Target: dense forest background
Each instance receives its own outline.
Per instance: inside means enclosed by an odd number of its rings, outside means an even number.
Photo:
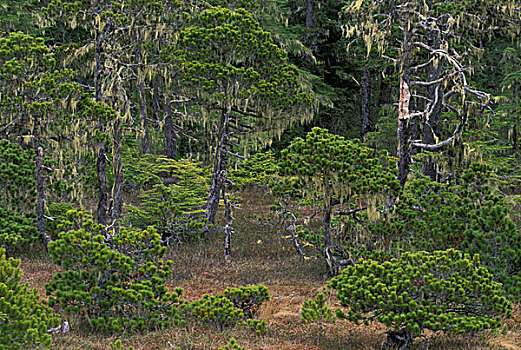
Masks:
[[[274,319],[257,317],[276,304],[265,285],[271,279],[232,279],[230,270],[248,260],[254,276],[256,260],[285,254],[279,268],[294,269],[314,297],[299,304],[299,328],[307,322],[316,323],[318,338],[298,340],[316,348],[332,348],[329,332],[342,339],[334,346],[360,348],[351,335],[336,331],[375,321],[386,331],[385,347],[411,349],[417,339],[442,334],[502,336],[505,343],[520,340],[518,300],[521,293],[520,146],[521,84],[521,4],[512,0],[316,1],[312,0],[162,1],[124,0],[111,1],[1,0],[0,15],[0,348],[23,348],[69,346],[52,334],[70,328],[76,338],[174,329],[188,330],[208,324],[231,337],[259,338],[257,348],[282,348]],[[24,284],[19,264],[28,274],[36,254],[53,273],[39,285],[42,296]],[[202,295],[192,286],[209,271],[231,285],[225,291]],[[170,348],[193,349],[198,341],[187,336]],[[205,258],[208,271],[178,265]],[[166,345],[146,345],[140,337],[131,342],[138,348],[162,348]],[[229,330],[241,323],[254,333],[247,335]],[[502,346],[485,339],[471,346]],[[232,339],[224,349],[241,348]],[[337,317],[343,326],[328,325]],[[118,340],[111,348],[125,348]],[[185,298],[182,286],[193,293]],[[208,349],[223,345],[209,342]]]

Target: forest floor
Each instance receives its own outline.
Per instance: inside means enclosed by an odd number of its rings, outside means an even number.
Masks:
[[[216,294],[228,287],[262,283],[269,289],[272,298],[260,308],[257,318],[267,320],[268,333],[264,336],[257,336],[243,325],[227,329],[222,333],[214,327],[198,323],[164,329],[160,331],[134,334],[127,333],[117,336],[106,336],[90,333],[71,322],[71,331],[67,334],[54,336],[54,349],[110,349],[109,344],[119,339],[127,346],[132,345],[136,349],[173,349],[192,350],[215,349],[222,347],[233,337],[246,349],[314,350],[323,349],[331,350],[342,349],[381,349],[385,338],[385,328],[377,324],[366,326],[358,325],[339,319],[333,324],[325,324],[322,331],[314,324],[303,324],[300,312],[304,300],[316,297],[317,293],[325,288],[328,278],[325,268],[321,260],[314,258],[313,251],[306,251],[309,259],[301,260],[290,243],[283,239],[283,234],[278,226],[260,225],[255,217],[269,214],[270,200],[261,189],[251,189],[239,194],[242,198],[240,209],[235,210],[235,233],[232,243],[232,263],[226,264],[223,259],[223,237],[216,235],[202,242],[184,245],[171,249],[168,257],[174,261],[174,274],[168,281],[169,288],[182,287],[184,299],[192,301],[206,294]],[[439,334],[434,335],[428,344],[422,344],[418,338],[415,349],[496,349],[521,350],[521,308],[517,305],[512,320],[506,321],[510,329],[507,334],[494,337],[469,338]],[[22,255],[22,267],[25,281],[45,295],[44,286],[60,268],[54,265],[43,251],[30,251]],[[338,306],[336,298],[331,297],[329,307]]]

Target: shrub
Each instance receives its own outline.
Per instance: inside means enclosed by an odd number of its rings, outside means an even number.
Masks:
[[[0,247],[0,349],[46,348],[50,348],[52,339],[47,332],[48,329],[59,324],[59,319],[53,315],[52,309],[42,304],[42,302],[36,289],[29,289],[27,283],[20,284],[21,277],[20,260],[11,258],[7,259],[5,254],[5,250]]]
[[[58,239],[49,244],[49,252],[54,262],[66,270],[54,276],[53,280],[46,285],[46,290],[49,297],[49,305],[70,315],[74,315],[82,321],[86,321],[93,329],[111,332],[120,332],[126,329],[139,330],[154,329],[182,321],[179,310],[179,297],[182,292],[179,288],[172,292],[167,291],[165,279],[171,274],[172,261],[166,261],[162,259],[166,252],[166,247],[162,246],[160,236],[152,230],[148,231],[133,231],[122,228],[112,236],[106,235],[104,227],[94,222],[91,216],[79,211],[69,211],[66,216],[70,219],[59,226],[66,231],[59,232]]]
[[[242,322],[244,315],[242,310],[235,307],[233,303],[227,298],[220,294],[212,296],[205,294],[202,298],[192,303],[193,315],[206,322],[216,325],[221,332],[227,327],[235,325]]]
[[[258,285],[251,285],[243,286],[236,288],[228,288],[223,291],[223,295],[231,301],[235,307],[242,310],[246,319],[253,318],[256,313],[258,309],[265,301],[270,300],[270,296],[269,291],[264,285],[260,284]]]
[[[258,336],[262,336],[267,334],[267,320],[249,319],[247,321],[248,328],[252,331]]]
[[[274,154],[270,149],[266,152],[260,152],[255,154],[243,161],[238,163],[237,170],[231,171],[230,178],[236,187],[243,188],[253,184],[262,185],[267,185],[269,182],[277,172],[277,167]]]
[[[136,180],[141,184],[143,191],[138,197],[140,204],[136,206],[128,206],[129,214],[127,218],[128,222],[134,227],[144,229],[153,225],[166,243],[174,242],[181,243],[187,241],[199,239],[203,233],[206,222],[204,218],[204,206],[208,195],[209,173],[197,163],[185,159],[175,160],[158,157],[149,156],[141,160],[139,170],[134,170]]]
[[[134,348],[135,347],[131,346],[127,348],[122,344],[121,340],[117,339],[115,343],[110,343],[110,349],[113,350],[134,350]]]
[[[317,322],[319,325],[319,329],[322,330],[322,324],[325,322],[335,322],[335,317],[331,309],[324,304],[327,300],[326,294],[320,293],[317,295],[315,300],[311,299],[307,300],[303,303],[301,314],[302,314],[302,319],[306,322]]]
[[[348,318],[353,321],[371,321],[375,319],[390,328],[388,332],[388,344],[395,347],[398,339],[402,339],[409,348],[414,338],[420,335],[426,330],[450,332],[462,334],[472,334],[489,329],[496,329],[501,326],[502,317],[511,315],[512,306],[503,295],[502,285],[494,281],[491,273],[484,267],[480,266],[479,255],[472,256],[450,249],[445,251],[406,253],[399,259],[394,259],[381,263],[371,260],[363,260],[343,271],[341,275],[334,277],[328,285],[337,290],[341,305],[351,307]],[[336,315],[346,317],[339,309]]]
[[[223,347],[221,347],[217,350],[245,350],[244,348],[239,346],[234,338],[231,338],[228,343],[228,344]]]

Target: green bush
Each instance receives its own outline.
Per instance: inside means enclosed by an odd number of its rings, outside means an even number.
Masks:
[[[209,189],[209,172],[197,163],[187,159],[175,160],[152,156],[148,156],[140,160],[138,168],[134,170],[134,179],[140,186],[142,190],[138,197],[139,205],[127,207],[129,214],[126,219],[131,226],[143,229],[154,226],[165,243],[175,242],[179,243],[199,239],[203,233],[206,222],[204,218],[204,209]]]
[[[234,338],[231,338],[228,343],[228,344],[223,347],[221,347],[217,350],[245,350],[244,348],[239,346]]]
[[[244,315],[242,310],[235,307],[233,303],[227,298],[220,294],[213,296],[206,294],[202,298],[192,303],[191,307],[194,316],[208,323],[213,324],[222,332],[227,327],[233,326],[242,322]]]
[[[0,145],[0,246],[4,246],[10,255],[13,248],[20,244],[32,243],[38,240],[39,236],[36,227],[36,223],[34,211],[36,199],[35,171],[31,152],[24,150],[18,145],[2,139]]]
[[[121,340],[117,339],[115,343],[110,343],[110,349],[113,350],[134,350],[134,348],[135,347],[131,346],[127,348],[122,344]]]
[[[262,284],[250,285],[233,288],[228,288],[223,291],[223,295],[231,301],[235,307],[242,310],[245,318],[253,318],[261,305],[266,301],[270,300],[269,290]]]
[[[401,338],[412,344],[413,339],[428,330],[471,335],[484,330],[497,329],[501,326],[502,317],[511,316],[512,304],[505,298],[501,284],[494,281],[493,276],[486,268],[481,266],[478,255],[472,256],[452,249],[444,251],[404,253],[400,259],[394,259],[380,263],[372,260],[361,260],[356,265],[347,267],[340,276],[333,277],[328,286],[338,291],[337,296],[343,306],[347,306],[351,308],[347,317],[353,321],[370,321],[377,320],[390,328],[388,335],[389,345],[396,344],[393,338]],[[346,317],[339,309],[336,315]]]
[[[5,254],[5,250],[0,247],[0,349],[50,348],[52,339],[47,332],[48,329],[59,324],[59,319],[53,314],[52,309],[43,304],[36,289],[29,289],[28,284],[20,284],[21,277],[20,260],[11,258],[7,259]]]
[[[262,336],[267,334],[267,320],[249,319],[247,321],[248,328],[252,331],[258,336]]]
[[[64,221],[60,226],[63,231],[59,232],[57,239],[49,244],[49,252],[54,262],[63,267],[65,271],[54,276],[53,280],[46,285],[46,290],[49,297],[49,305],[90,325],[93,329],[110,332],[121,332],[126,329],[137,330],[155,329],[182,321],[179,311],[181,288],[169,293],[166,286],[166,279],[171,273],[172,261],[163,261],[167,248],[161,245],[160,236],[152,230],[148,231],[138,231],[128,230],[122,227],[114,234],[107,234],[104,227],[94,222],[91,216],[79,211],[70,210],[67,214],[68,221]]]
[[[391,216],[371,227],[377,236],[395,240],[390,249],[399,254],[402,250],[430,251],[454,248],[470,254],[479,254],[481,262],[492,272],[498,282],[502,283],[509,296],[519,298],[521,294],[521,234],[511,218],[511,209],[504,197],[497,193],[493,186],[494,180],[491,167],[484,164],[474,164],[462,172],[458,185],[436,183],[424,178],[417,179],[410,182]]]
[[[318,322],[320,330],[322,330],[322,323],[326,322],[330,323],[335,321],[335,317],[331,309],[324,304],[327,300],[326,294],[320,293],[317,295],[315,300],[311,299],[306,300],[303,304],[301,312],[302,318],[305,322]]]
[[[243,188],[254,184],[261,185],[267,185],[277,172],[277,167],[275,157],[273,152],[270,150],[266,152],[260,152],[255,154],[243,161],[238,163],[237,169],[230,173],[230,178],[236,187]]]

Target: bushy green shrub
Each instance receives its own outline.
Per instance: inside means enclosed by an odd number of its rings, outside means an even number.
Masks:
[[[67,211],[68,220],[60,225],[63,231],[58,234],[58,238],[49,244],[49,252],[54,262],[63,267],[65,271],[57,274],[45,287],[49,298],[49,305],[58,310],[87,322],[93,329],[111,332],[120,332],[126,329],[141,330],[158,328],[182,321],[179,311],[181,288],[169,293],[165,280],[171,273],[172,261],[163,261],[167,248],[162,246],[160,237],[155,231],[140,231],[128,230],[122,227],[114,234],[107,234],[104,227],[94,222],[91,216],[79,211]]]
[[[175,242],[179,243],[200,238],[203,233],[206,222],[204,218],[204,207],[208,195],[209,181],[209,174],[206,168],[201,168],[200,164],[187,159],[175,160],[152,156],[148,156],[140,160],[138,169],[134,170],[135,180],[143,190],[138,197],[140,204],[127,207],[129,214],[126,220],[134,227],[145,229],[150,226],[154,226],[165,243]]]
[[[249,319],[245,322],[247,322],[248,328],[252,331],[258,336],[262,336],[267,334],[267,321],[265,320],[253,319]]]
[[[270,300],[270,294],[268,288],[261,284],[256,285],[250,285],[233,288],[228,288],[223,291],[223,295],[231,301],[235,307],[242,310],[245,318],[253,318],[261,305],[266,301]]]
[[[213,296],[206,294],[202,298],[192,303],[191,307],[194,316],[208,323],[213,324],[222,332],[227,327],[233,326],[242,322],[244,315],[242,310],[235,307],[233,303],[227,298],[220,294]]]
[[[306,300],[303,304],[301,312],[302,318],[305,322],[317,322],[321,331],[322,329],[322,324],[325,322],[330,323],[335,321],[335,317],[332,310],[324,304],[327,300],[326,293],[319,293],[314,300],[310,299]]]
[[[262,185],[267,185],[272,179],[277,172],[277,166],[274,154],[270,149],[266,152],[260,152],[255,154],[243,161],[238,163],[237,169],[230,172],[230,178],[237,188],[243,188],[253,184]]]
[[[29,289],[28,284],[20,284],[21,277],[20,260],[11,258],[7,259],[3,248],[0,248],[0,349],[9,349],[50,348],[52,339],[47,332],[48,329],[59,324],[59,319],[53,313],[52,309],[43,304],[36,289]]]
[[[422,178],[411,181],[396,207],[393,215],[371,227],[378,237],[393,237],[394,242],[390,249],[398,253],[404,250],[430,251],[454,248],[470,254],[479,254],[481,262],[493,273],[497,281],[501,282],[509,295],[518,298],[521,294],[521,234],[510,216],[510,208],[504,197],[493,188],[494,180],[491,167],[484,164],[472,164],[469,168],[463,171],[458,184],[441,184]]]
[[[19,145],[12,143],[7,140],[1,139],[0,146],[0,246],[4,246],[10,255],[13,248],[18,245],[37,241],[39,237],[36,227],[36,217],[34,213],[36,195],[35,176],[35,171],[33,162],[31,152],[22,149]]]
[[[113,350],[134,350],[134,347],[132,346],[128,347],[128,348],[123,345],[121,341],[121,340],[117,339],[115,343],[110,343],[110,349]]]
[[[239,346],[234,338],[231,338],[228,343],[228,344],[223,347],[221,347],[217,350],[245,350],[244,348]]]
[[[412,344],[414,337],[420,336],[426,330],[463,334],[474,334],[484,330],[500,328],[503,317],[511,316],[512,305],[505,297],[501,284],[494,281],[493,276],[486,268],[481,266],[478,255],[472,256],[452,249],[444,251],[404,253],[400,259],[394,259],[381,263],[371,260],[361,260],[356,265],[347,267],[341,274],[330,281],[329,286],[337,290],[341,305],[350,307],[348,318],[353,321],[370,321],[377,320],[390,328],[388,335],[390,345],[395,344],[392,337],[399,337]],[[346,317],[339,309],[336,315]]]

